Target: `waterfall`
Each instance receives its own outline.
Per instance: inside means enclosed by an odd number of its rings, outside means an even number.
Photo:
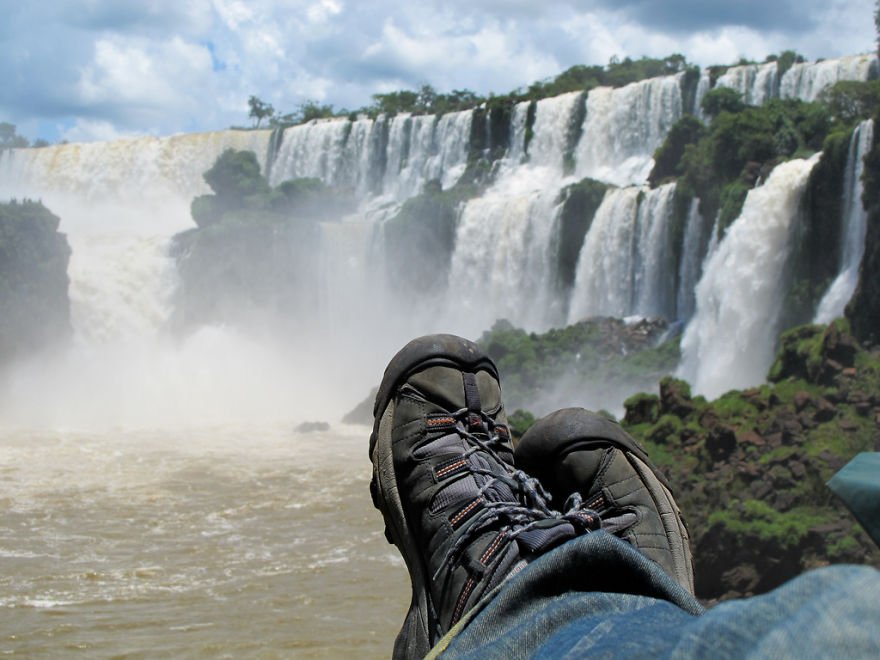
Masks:
[[[845,307],[855,290],[858,280],[859,268],[865,247],[865,241],[867,214],[862,204],[864,158],[873,145],[873,120],[865,120],[855,129],[850,141],[844,181],[843,212],[843,223],[841,261],[839,273],[820,302],[815,319],[816,323],[826,323],[842,315]]]
[[[328,400],[314,385],[339,370],[320,359],[315,340],[300,335],[293,344],[256,331],[249,333],[229,327],[200,327],[185,337],[173,338],[163,331],[172,312],[177,278],[174,260],[169,257],[167,248],[171,235],[192,226],[188,208],[194,195],[209,191],[201,176],[226,148],[254,150],[263,167],[271,131],[226,131],[164,138],[145,138],[10,151],[0,157],[0,196],[41,198],[62,220],[60,230],[66,233],[73,250],[69,268],[73,342],[50,354],[33,356],[32,360],[8,366],[0,380],[0,419],[3,425],[84,429],[176,426],[250,419],[272,420],[327,414]],[[340,378],[340,397],[347,405],[363,396],[362,387]],[[339,354],[350,374],[364,356],[345,356]],[[363,369],[375,374],[380,356]],[[391,350],[378,342],[378,350]]]
[[[590,177],[618,185],[639,184],[646,180],[653,165],[653,153],[662,143],[669,129],[682,115],[681,81],[683,73],[636,82],[621,88],[600,87],[590,91],[587,98],[586,115],[580,140],[575,150],[576,174],[578,178]]]
[[[318,178],[328,184],[355,190],[362,197],[377,192],[397,201],[402,201],[419,193],[425,182],[437,178],[445,189],[453,186],[464,172],[469,148],[473,111],[462,111],[441,116],[399,114],[388,120],[381,116],[375,120],[362,118],[353,122],[347,119],[316,120],[286,129],[280,150],[271,171],[270,184],[275,185],[292,178]],[[374,192],[372,183],[381,180],[381,189]],[[387,143],[382,137],[387,127]]]
[[[875,55],[850,56],[813,63],[796,63],[783,75],[780,85],[780,97],[785,98],[797,98],[807,101],[814,101],[825,88],[842,80],[851,80],[864,81],[877,75],[878,61]]]
[[[695,302],[695,288],[702,272],[703,261],[709,249],[709,237],[706,230],[706,223],[699,211],[699,200],[695,198],[691,203],[686,224],[679,270],[679,284],[676,301],[676,313],[678,320],[688,321],[694,312]]]
[[[557,199],[564,182],[562,174],[568,129],[582,94],[572,93],[538,101],[526,165],[516,165],[519,157],[515,147],[498,180],[482,197],[469,201],[463,210],[458,226],[450,274],[448,307],[469,320],[463,328],[478,334],[499,318],[506,318],[518,324],[540,329],[559,321],[560,303],[554,293],[556,253]]]
[[[702,121],[706,122],[707,118],[702,109],[702,100],[711,88],[711,77],[708,69],[703,69],[700,74],[694,97],[694,106],[692,110],[692,114]]]
[[[62,220],[60,230],[66,233],[73,251],[69,268],[72,323],[78,341],[114,341],[154,334],[169,319],[176,277],[174,264],[166,252],[170,235],[193,226],[189,210],[193,196],[210,191],[201,176],[226,148],[253,150],[264,168],[271,131],[225,131],[160,138],[148,137],[100,143],[76,144],[13,151],[0,161],[0,199],[15,197],[40,198]]]
[[[754,64],[731,67],[716,80],[716,87],[727,87],[738,91],[742,96],[743,102],[752,105],[760,105],[773,98],[778,97],[777,74],[777,65],[775,61],[758,65]]]
[[[669,226],[672,214],[675,184],[668,184],[654,190],[638,187],[610,189],[596,213],[580,253],[569,311],[569,324],[590,316],[603,315],[622,317],[633,315],[674,317],[674,273],[672,269]]]
[[[406,136],[404,140],[406,147],[397,149],[401,156],[397,161],[401,165],[396,172],[390,168],[386,173],[386,192],[399,201],[418,194],[426,181],[434,179],[440,180],[443,188],[449,188],[455,184],[463,173],[467,159],[473,114],[471,110],[443,115],[439,118],[435,115],[416,116],[404,120]],[[401,132],[393,130],[392,134],[399,139]],[[392,127],[399,118],[395,117]]]
[[[22,392],[43,382],[56,383],[52,396],[91,412],[89,401],[112,401],[120,413],[111,422],[147,424],[198,409],[208,421],[233,414],[290,415],[289,401],[320,410],[316,382],[333,386],[339,407],[357,402],[398,344],[415,334],[449,329],[475,338],[501,317],[535,332],[597,314],[689,320],[684,371],[705,391],[721,387],[722,375],[744,373],[724,386],[761,380],[776,329],[774,304],[784,283],[784,259],[801,185],[797,165],[780,165],[763,187],[751,192],[742,214],[720,243],[694,202],[681,228],[674,224],[675,184],[650,189],[645,185],[655,151],[683,112],[683,73],[634,83],[618,89],[601,88],[513,105],[507,128],[494,125],[500,116],[486,112],[487,131],[509,134],[508,152],[491,167],[492,183],[480,195],[461,204],[454,228],[447,206],[441,207],[456,239],[451,253],[448,233],[436,261],[444,270],[425,312],[387,281],[384,223],[434,179],[447,191],[462,179],[471,155],[475,111],[316,120],[279,131],[232,131],[9,151],[0,154],[0,197],[39,197],[60,217],[73,249],[70,292],[76,337],[63,361],[9,380]],[[277,250],[260,271],[260,287],[284,284],[271,303],[284,319],[246,319],[239,328],[215,326],[195,328],[184,339],[165,332],[173,312],[178,278],[167,249],[171,235],[193,227],[189,209],[193,197],[209,191],[201,176],[227,147],[254,151],[272,186],[292,178],[313,177],[352,193],[360,206],[350,217],[309,227],[302,234],[267,231]],[[795,66],[780,80],[775,63],[731,67],[717,82],[741,90],[748,102],[759,103],[776,96],[809,98],[838,78],[865,79],[875,74],[876,57],[862,56]],[[570,292],[559,283],[561,191],[587,176],[612,185],[585,231]],[[854,276],[865,222],[848,212],[847,240],[839,279]],[[0,394],[0,417],[27,405],[6,390]],[[860,168],[859,144],[868,144],[871,126],[861,125],[849,157]],[[697,83],[694,112],[711,85],[708,68]],[[267,394],[248,371],[263,369],[274,391]],[[857,171],[852,171],[847,209],[859,198]],[[288,254],[294,267],[272,270]],[[834,286],[825,299],[849,298]],[[749,241],[772,246],[767,257]],[[245,248],[236,266],[250,262]],[[742,345],[756,348],[744,359]],[[417,230],[407,250],[420,241]]]
[[[797,219],[801,198],[810,173],[819,157],[815,156],[809,160],[793,160],[777,166],[764,185],[749,192],[741,214],[733,223],[715,251],[708,257],[702,277],[696,289],[696,311],[686,329],[682,342],[682,362],[679,374],[694,384],[696,391],[709,397],[716,397],[728,389],[748,387],[762,382],[771,363],[778,331],[779,314],[785,292],[785,275],[792,231]]]
[[[61,231],[79,233],[105,223],[99,218],[116,216],[115,222],[129,234],[134,228],[141,233],[169,236],[173,233],[194,226],[188,210],[193,197],[210,191],[201,176],[226,148],[254,151],[264,169],[271,131],[260,131],[223,131],[175,136],[164,138],[148,137],[93,143],[60,145],[36,149],[14,149],[0,161],[0,199],[28,197],[41,200],[62,219]]]
[[[511,126],[511,135],[510,148],[505,160],[505,164],[512,166],[518,166],[522,161],[525,156],[525,140],[528,112],[531,103],[527,101],[518,103],[514,108]]]
[[[582,96],[581,92],[572,92],[538,102],[536,112],[534,124],[532,128],[533,137],[527,148],[530,165],[551,167],[556,171],[561,173],[563,166],[563,160],[567,145],[568,130],[575,110],[574,105],[579,102]]]

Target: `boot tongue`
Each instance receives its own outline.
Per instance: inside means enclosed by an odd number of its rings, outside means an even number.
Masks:
[[[461,370],[442,366],[429,367],[429,368],[410,377],[408,382],[417,389],[430,401],[436,402],[448,412],[453,412],[460,409],[469,407]],[[501,396],[500,387],[497,381],[488,373],[484,371],[477,371],[474,379],[479,395],[479,400],[483,410],[492,411],[499,407]]]
[[[608,451],[576,452],[565,457],[559,465],[556,487],[566,493],[581,491],[585,497],[592,494],[592,492],[583,492],[584,485],[594,483],[607,452]]]

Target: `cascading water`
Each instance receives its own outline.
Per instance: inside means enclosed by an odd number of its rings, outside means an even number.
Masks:
[[[317,120],[286,129],[280,150],[272,168],[270,183],[276,185],[291,178],[318,178],[328,184],[352,189],[362,197],[377,193],[397,201],[402,201],[419,193],[425,182],[432,179],[440,180],[444,189],[453,186],[464,171],[467,160],[473,111],[462,111],[441,116],[400,114],[388,120],[381,116],[375,120],[363,118],[353,122],[346,119]],[[380,190],[372,190],[371,185],[375,181],[381,181]],[[382,137],[387,129],[387,143]]]
[[[531,102],[520,102],[515,106],[511,125],[511,145],[503,164],[510,167],[515,167],[520,164],[525,156],[525,139],[529,106]]]
[[[304,260],[280,286],[294,289],[279,325],[203,326],[180,338],[164,331],[175,304],[176,271],[166,249],[170,235],[190,227],[189,202],[207,189],[201,177],[225,147],[253,150],[265,171],[270,131],[229,132],[0,152],[0,198],[40,197],[60,217],[73,249],[70,292],[76,336],[72,344],[7,367],[0,375],[0,485],[8,525],[0,525],[0,554],[11,565],[0,600],[14,635],[5,640],[13,653],[56,654],[76,643],[97,655],[279,655],[296,648],[335,656],[384,654],[407,605],[403,561],[389,553],[367,497],[365,430],[296,431],[297,421],[336,420],[374,385],[392,352],[415,334],[449,330],[475,337],[501,316],[536,330],[565,321],[564,292],[557,281],[561,189],[586,175],[624,184],[644,184],[654,150],[681,112],[680,75],[622,88],[542,100],[529,131],[529,102],[513,108],[508,155],[494,167],[494,185],[461,211],[447,295],[425,296],[432,313],[423,319],[385,284],[382,223],[432,178],[451,188],[468,162],[471,113],[315,122],[284,131],[270,182],[308,175],[354,191],[362,205],[355,215],[309,227],[304,233],[272,231],[272,249]],[[705,392],[762,380],[771,346],[788,236],[811,162],[796,161],[779,166],[764,185],[750,194],[742,214],[719,245],[714,230],[684,347],[690,375]],[[699,276],[706,225],[691,208],[678,273],[671,262],[673,184],[652,190],[639,186],[609,189],[581,248],[571,321],[591,313],[689,315],[691,285]],[[535,406],[592,404],[613,409],[628,393],[572,377]],[[587,109],[578,146],[569,144],[573,119]],[[709,85],[705,72],[696,97]]]
[[[558,194],[564,182],[563,165],[568,129],[582,94],[572,93],[538,101],[527,164],[506,163],[498,180],[482,197],[468,201],[460,217],[450,271],[448,305],[455,315],[468,320],[461,330],[471,334],[479,333],[501,317],[531,328],[544,328],[559,320],[559,303],[554,295],[555,244]],[[513,148],[513,160],[520,161],[518,150]]]
[[[873,144],[874,120],[868,120],[861,123],[854,131],[850,142],[844,182],[843,215],[843,241],[839,273],[819,303],[815,317],[815,323],[827,323],[837,317],[841,316],[857,285],[859,268],[865,247],[865,241],[867,214],[862,204],[864,159]]]
[[[699,211],[699,199],[693,199],[689,210],[682,249],[682,256],[679,271],[679,285],[676,300],[676,315],[679,320],[686,321],[690,319],[693,314],[695,305],[695,288],[702,272],[703,260],[711,248],[705,221]]]
[[[293,361],[263,338],[245,335],[233,328],[205,327],[178,341],[163,332],[172,311],[177,272],[166,248],[172,234],[193,226],[188,209],[193,196],[208,190],[201,177],[225,148],[250,149],[264,162],[270,131],[227,132],[20,150],[3,156],[0,197],[39,197],[62,218],[61,230],[67,234],[73,251],[69,268],[73,341],[67,349],[9,367],[0,386],[0,417],[5,425],[98,428],[122,426],[174,426],[243,418],[271,419],[290,415],[290,402],[296,400],[320,410],[326,403],[301,388],[296,379],[307,372],[308,355],[301,359],[296,370],[286,366]]]
[[[796,63],[784,74],[780,83],[780,97],[785,98],[796,98],[806,101],[814,101],[825,88],[842,80],[851,80],[864,81],[878,75],[878,58],[874,55],[859,55],[839,58],[813,63]]]
[[[669,129],[682,115],[681,81],[683,74],[650,79],[614,89],[602,87],[591,90],[587,98],[586,114],[581,137],[574,154],[577,178],[590,177],[618,185],[639,184],[645,182],[653,165],[653,153],[662,143]]]
[[[702,101],[705,96],[711,89],[711,76],[709,70],[705,69],[700,72],[700,77],[695,91],[694,100],[694,105],[692,109],[692,114],[705,123],[707,119],[702,109]]]
[[[675,184],[668,184],[653,190],[639,187],[618,188],[609,190],[597,212],[580,253],[569,311],[569,324],[590,316],[603,315],[622,317],[633,315],[674,317],[674,275],[671,257],[669,226],[672,214]]]
[[[716,87],[727,87],[738,91],[742,96],[743,102],[752,105],[760,105],[773,98],[778,97],[777,66],[776,61],[758,65],[745,65],[730,67],[716,82]]]
[[[469,159],[473,111],[441,115],[319,120],[284,130],[271,171],[272,185],[294,177],[316,177],[354,192],[362,205],[356,216],[322,226],[315,264],[292,285],[310,293],[291,300],[316,300],[314,313],[290,310],[310,335],[298,341],[311,356],[320,353],[328,336],[354,336],[358,324],[369,327],[376,349],[362,371],[381,370],[383,356],[409,333],[445,328],[475,336],[500,317],[536,330],[591,314],[656,314],[687,319],[693,307],[691,285],[699,273],[706,228],[693,214],[687,224],[677,274],[670,262],[669,225],[672,188],[610,190],[585,239],[570,302],[556,280],[561,189],[582,178],[591,177],[619,185],[643,184],[652,164],[652,154],[682,112],[682,74],[638,82],[619,89],[601,88],[538,102],[533,125],[528,127],[530,102],[518,103],[511,112],[509,153],[494,167],[495,181],[481,197],[467,201],[459,218],[449,276],[445,318],[413,320],[375,274],[382,259],[376,227],[434,178],[447,190],[459,179]],[[272,339],[227,328],[202,328],[183,340],[170,340],[162,331],[171,315],[176,277],[165,248],[171,235],[192,226],[188,207],[194,196],[208,191],[201,177],[225,147],[253,150],[265,172],[271,131],[224,131],[215,133],[21,150],[0,154],[0,197],[39,197],[60,216],[75,251],[70,265],[72,310],[80,350],[138,340],[145,363],[164,364],[164,378],[181,386],[156,387],[181,397],[203,392],[205,420],[211,407],[245,410],[249,396],[230,386],[226,393],[203,385],[249,381],[244,362],[263,365],[275,394],[262,396],[261,415],[294,396],[292,371],[305,372],[309,357],[274,346]],[[782,96],[814,97],[823,86],[842,78],[864,79],[877,73],[874,55],[793,66],[780,83]],[[755,102],[772,94],[773,64],[731,68],[719,84],[734,84]],[[142,415],[128,406],[110,423],[161,421],[162,412],[146,404]],[[218,377],[219,360],[208,357],[210,345],[228,357],[249,355]],[[357,399],[364,384],[347,379],[350,391],[339,397],[347,403]],[[138,374],[111,374],[107,382],[145,382]],[[709,86],[709,73],[702,72],[695,98],[697,105]],[[45,369],[40,378],[76,387],[74,377],[55,378]],[[77,399],[60,389],[56,398]],[[132,397],[148,400],[132,385]],[[359,361],[356,350],[344,360]],[[185,374],[172,364],[187,364]],[[382,322],[394,329],[380,332]]]
[[[680,375],[694,384],[696,391],[712,398],[730,389],[747,387],[762,382],[771,363],[778,331],[779,314],[785,290],[785,277],[791,234],[798,217],[800,201],[810,173],[819,157],[815,156],[809,160],[794,160],[777,166],[764,185],[749,192],[741,214],[729,229],[715,251],[708,257],[702,277],[696,289],[696,312],[687,327],[682,342],[682,363],[679,370]]]

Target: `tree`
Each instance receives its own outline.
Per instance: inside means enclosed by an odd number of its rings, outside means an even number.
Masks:
[[[24,137],[17,134],[15,125],[8,122],[0,122],[0,150],[15,148],[25,148],[29,146],[28,140]]]
[[[253,151],[238,151],[231,149],[226,149],[217,160],[212,167],[203,174],[205,181],[219,198],[229,205],[240,205],[246,198],[266,194],[270,191],[268,184],[260,172],[260,166]]]
[[[423,84],[420,88],[417,94],[417,107],[420,111],[431,112],[438,98],[438,94],[430,84]]]
[[[745,107],[740,93],[733,89],[726,87],[719,87],[707,93],[703,98],[701,104],[702,109],[709,117],[713,118],[724,112],[736,113],[742,111]]]
[[[873,80],[868,82],[854,81],[840,81],[820,93],[819,100],[827,105],[835,119],[849,123],[869,118],[880,105],[880,81]]]
[[[317,101],[313,100],[308,100],[300,105],[298,110],[299,118],[299,123],[304,123],[316,119],[330,118],[334,116],[333,106],[330,104],[321,104]]]
[[[257,97],[252,95],[248,98],[249,112],[249,116],[255,120],[255,128],[259,128],[263,119],[270,119],[275,115],[275,111],[272,105],[263,101]]]

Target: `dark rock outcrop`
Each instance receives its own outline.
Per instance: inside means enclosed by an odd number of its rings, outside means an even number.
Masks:
[[[687,384],[668,377],[660,383],[660,396],[638,395],[627,401],[624,426],[642,442],[669,479],[690,529],[695,559],[697,594],[710,601],[766,592],[809,568],[830,563],[880,563],[880,553],[846,509],[825,486],[825,482],[858,452],[875,450],[880,444],[880,353],[863,349],[850,332],[846,321],[839,320],[828,326],[804,326],[785,333],[771,376],[772,383],[740,392],[729,392],[711,403],[700,397],[692,397]]]
[[[26,201],[14,202],[0,204],[0,364],[48,346],[67,337],[71,331],[70,322],[67,269],[71,252],[65,236],[57,231],[61,220],[39,202]]]

